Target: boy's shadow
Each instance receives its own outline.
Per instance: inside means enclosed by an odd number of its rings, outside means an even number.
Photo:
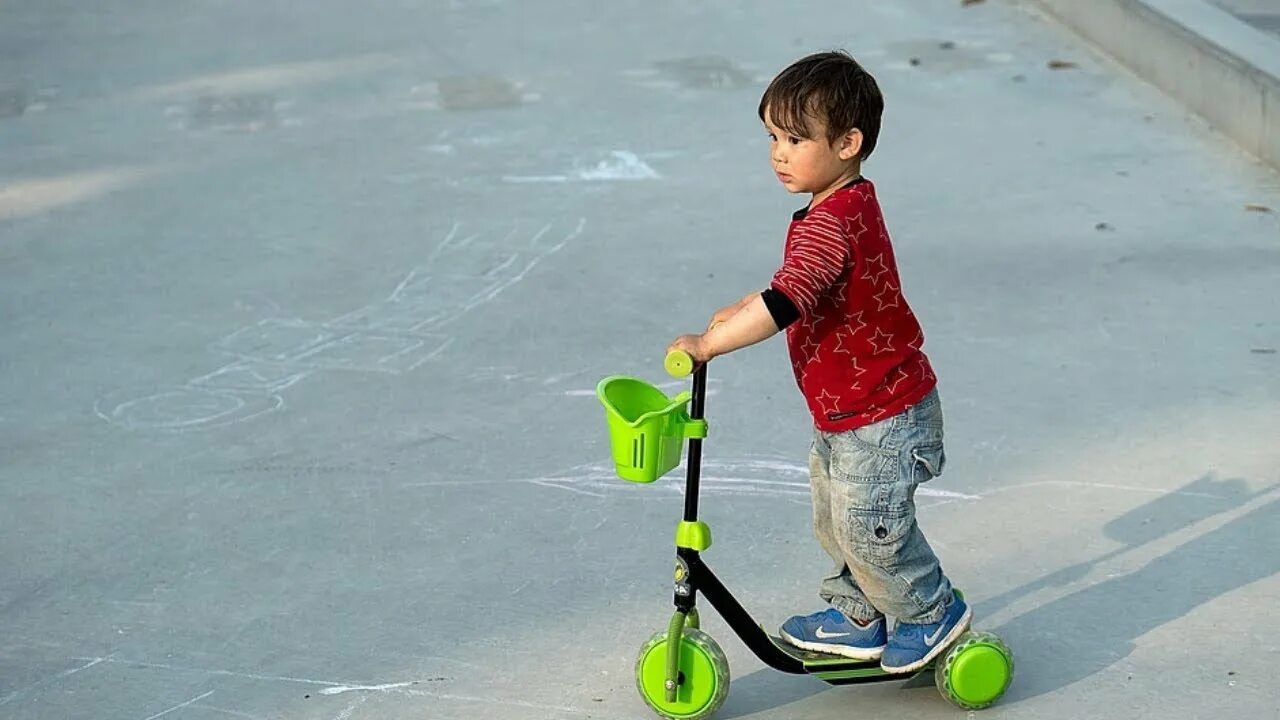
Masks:
[[[1104,670],[1133,652],[1135,639],[1228,592],[1280,572],[1280,501],[1279,497],[1218,528],[1190,540],[1132,572],[1097,583],[1028,611],[994,629],[1013,648],[1018,672],[1005,702],[1029,699],[1069,685]],[[1046,587],[1069,584],[1082,578],[1096,565],[1217,514],[1229,511],[1274,490],[1275,485],[1253,494],[1242,479],[1218,480],[1208,475],[1140,507],[1105,525],[1106,537],[1125,543],[1122,548],[1060,571],[976,605],[976,617],[988,616],[1016,599]]]
[[[1099,564],[1217,514],[1230,511],[1274,490],[1276,485],[1252,494],[1241,479],[1216,480],[1211,474],[1141,506],[1106,524],[1105,536],[1125,544],[1121,548],[1055,572],[975,605],[976,628],[996,631],[1012,647],[1017,665],[1015,681],[1003,703],[1025,700],[1059,689],[1104,670],[1131,653],[1138,637],[1230,591],[1280,572],[1280,497],[1172,550],[1132,573],[1100,582],[1024,613],[996,628],[983,628],[981,619],[1036,591],[1079,581]],[[737,680],[720,716],[730,718],[785,705],[833,689],[819,680],[792,677],[764,668]],[[931,672],[898,687],[932,686]]]

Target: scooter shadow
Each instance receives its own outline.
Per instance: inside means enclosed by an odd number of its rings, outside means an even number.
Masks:
[[[828,692],[842,693],[857,692],[857,686],[833,686],[814,677],[783,674],[768,668],[761,668],[740,678],[735,678],[731,681],[732,689],[723,707],[716,714],[716,718],[723,719],[741,717],[786,706]],[[933,673],[930,669],[905,680],[889,681],[873,685],[890,685],[899,690],[907,690],[921,688],[933,688]]]
[[[777,672],[769,668],[761,668],[745,676],[731,680],[731,690],[725,704],[717,714],[717,718],[725,719],[745,716],[798,702],[835,688],[815,678],[804,676],[795,676]]]

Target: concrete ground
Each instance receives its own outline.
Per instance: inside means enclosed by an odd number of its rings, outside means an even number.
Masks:
[[[1213,0],[1214,4],[1223,8],[1239,19],[1262,31],[1280,38],[1280,0]]]
[[[1280,171],[1280,32],[1280,3],[1276,0],[1038,0],[1037,5],[1105,54],[1178,101],[1251,154]]]
[[[1017,652],[1017,680],[988,718],[1272,717],[1280,711],[1273,670],[1280,661],[1280,448],[1280,176],[1052,22],[1020,3],[810,3],[800,12],[769,3],[377,2],[58,2],[8,3],[0,13],[0,716],[7,720],[647,718],[633,685],[634,652],[670,615],[671,534],[679,512],[679,475],[643,488],[613,478],[595,383],[608,373],[633,373],[661,382],[660,353],[672,336],[699,328],[713,309],[766,282],[777,261],[789,212],[803,202],[775,184],[754,110],[764,83],[786,63],[816,48],[848,47],[879,77],[887,99],[884,133],[866,173],[877,181],[912,306],[923,321],[948,417],[948,472],[921,491],[921,523],[985,628],[999,632]],[[809,432],[780,338],[714,363],[703,513],[716,535],[706,559],[765,625],[817,608],[816,583],[827,564],[809,529],[804,462]],[[958,717],[930,687],[839,688],[766,670],[714,616],[705,621],[734,668],[724,718]]]

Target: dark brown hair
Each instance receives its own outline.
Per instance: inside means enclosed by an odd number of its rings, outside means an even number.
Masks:
[[[818,119],[826,125],[826,142],[831,143],[855,128],[861,131],[863,140],[859,157],[864,161],[874,150],[880,128],[884,101],[874,77],[843,50],[812,54],[797,61],[776,76],[762,95],[758,112],[764,122],[766,108],[777,127],[797,137],[814,140],[810,119]]]

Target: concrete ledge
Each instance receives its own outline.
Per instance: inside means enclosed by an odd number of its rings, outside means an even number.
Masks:
[[[1280,42],[1204,0],[1039,0],[1053,16],[1152,83],[1169,93],[1262,160],[1280,169]]]

